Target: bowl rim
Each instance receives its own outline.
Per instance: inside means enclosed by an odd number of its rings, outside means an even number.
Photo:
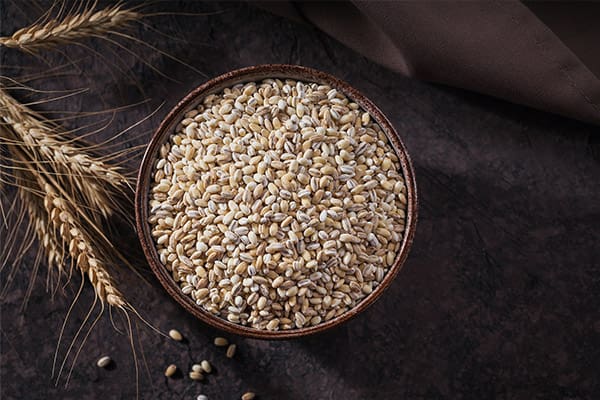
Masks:
[[[282,64],[262,64],[234,70],[210,79],[192,90],[169,111],[153,134],[147,147],[138,171],[135,198],[136,231],[146,258],[153,272],[169,295],[195,317],[213,327],[233,334],[260,339],[290,339],[317,333],[335,327],[360,313],[377,300],[390,285],[406,261],[416,230],[418,198],[413,166],[405,146],[399,135],[388,119],[371,100],[347,83],[327,73],[311,68],[298,65]],[[160,147],[167,139],[186,112],[201,102],[204,97],[239,83],[264,80],[270,78],[293,79],[327,84],[343,93],[371,115],[385,133],[400,161],[405,182],[407,203],[405,228],[401,245],[394,262],[378,286],[354,307],[338,316],[314,326],[277,331],[261,330],[233,323],[210,313],[197,304],[190,296],[183,294],[169,272],[161,263],[153,240],[150,233],[150,224],[146,222],[148,218],[148,198],[153,167]]]

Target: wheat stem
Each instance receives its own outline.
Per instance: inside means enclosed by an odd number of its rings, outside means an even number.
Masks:
[[[95,12],[91,7],[81,12],[69,15],[59,20],[54,18],[42,23],[36,23],[17,31],[9,37],[0,37],[0,45],[11,48],[16,48],[29,53],[34,53],[41,49],[48,48],[90,37],[107,35],[118,29],[125,27],[130,23],[141,18],[142,14],[127,9],[123,9],[121,5],[114,5]]]
[[[0,119],[11,128],[15,134],[13,140],[5,139],[8,143],[19,145],[28,156],[24,161],[34,160],[38,163],[47,164],[49,172],[57,177],[63,187],[74,187],[81,196],[79,203],[88,205],[91,209],[99,211],[106,218],[114,212],[113,199],[115,194],[125,195],[128,190],[128,180],[121,172],[119,167],[112,166],[103,161],[103,157],[96,157],[86,153],[84,148],[65,135],[58,125],[50,123],[37,113],[17,101],[0,87]]]
[[[119,290],[115,286],[111,277],[98,255],[91,239],[69,203],[57,193],[50,183],[45,183],[44,187],[46,194],[44,201],[44,206],[49,216],[54,235],[60,235],[63,241],[68,244],[68,254],[75,262],[77,267],[82,273],[87,274],[89,280],[94,287],[96,294],[103,303],[118,307],[122,307],[127,304]]]
[[[58,272],[59,276],[65,274],[64,267],[67,257],[71,259],[82,274],[86,275],[93,286],[96,294],[100,301],[116,307],[122,308],[128,304],[120,292],[115,286],[113,279],[98,255],[98,243],[93,239],[88,230],[92,224],[93,231],[99,231],[98,227],[94,226],[92,221],[87,220],[75,204],[64,197],[55,189],[53,180],[42,170],[36,170],[34,165],[30,164],[32,168],[27,172],[21,169],[18,173],[17,192],[19,197],[28,209],[29,219],[33,224],[40,244],[45,251],[50,271],[54,270]],[[9,145],[9,150],[17,157],[21,158],[25,155],[21,149]],[[37,196],[39,192],[44,193],[43,197]]]

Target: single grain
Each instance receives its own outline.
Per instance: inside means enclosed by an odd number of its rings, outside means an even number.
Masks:
[[[173,340],[178,341],[182,341],[183,339],[183,338],[182,334],[178,331],[174,329],[172,329],[169,331],[169,335]]]
[[[229,358],[233,358],[236,352],[236,348],[237,348],[236,344],[230,344],[227,349],[226,353],[226,357]]]
[[[177,369],[176,365],[172,364],[166,368],[164,375],[167,377],[171,377],[176,373]]]
[[[111,364],[112,360],[109,356],[104,356],[97,360],[97,366],[101,368],[105,368]]]
[[[241,396],[241,400],[252,400],[256,398],[256,394],[253,392],[246,392]]]

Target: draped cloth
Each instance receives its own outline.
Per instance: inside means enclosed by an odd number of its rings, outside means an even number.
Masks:
[[[489,2],[453,2],[353,1],[260,2],[259,6],[276,14],[312,24],[349,47],[376,62],[406,76],[462,88],[600,125],[600,3],[495,1]]]

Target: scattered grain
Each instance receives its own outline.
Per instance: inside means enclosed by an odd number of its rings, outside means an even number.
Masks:
[[[191,371],[189,374],[189,377],[193,380],[200,381],[198,380],[203,380],[204,377],[202,373],[200,372],[195,371]]]
[[[226,353],[226,357],[229,358],[233,358],[236,352],[236,348],[237,348],[236,344],[230,344],[227,349]]]
[[[203,370],[201,365],[199,364],[193,364],[192,367],[192,371],[197,372],[202,372]]]
[[[109,366],[111,364],[112,360],[109,356],[104,356],[97,360],[97,366],[101,368],[105,368]]]
[[[174,329],[172,329],[169,331],[169,335],[173,340],[178,341],[182,341],[183,339],[183,338],[182,334],[178,331]]]
[[[254,400],[256,398],[256,394],[253,392],[246,392],[241,396],[241,400]]]
[[[176,373],[177,369],[176,365],[172,364],[166,368],[164,375],[167,377],[171,377]]]
[[[204,360],[202,361],[201,362],[201,367],[204,372],[208,374],[210,374],[212,371],[212,367],[208,360]]]

